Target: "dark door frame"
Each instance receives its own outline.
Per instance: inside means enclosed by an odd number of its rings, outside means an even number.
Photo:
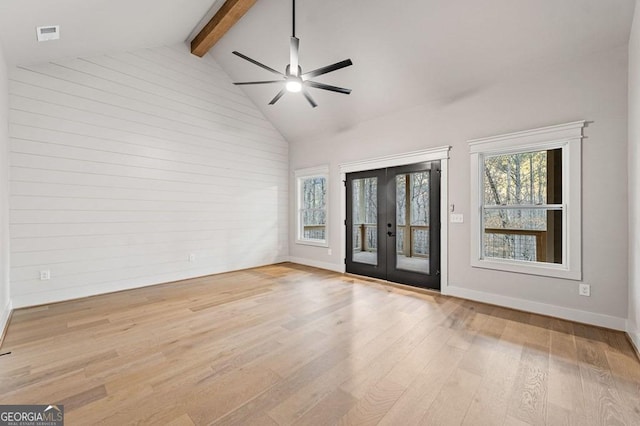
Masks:
[[[441,213],[440,204],[440,159],[434,161],[367,171],[348,173],[346,177],[347,205],[346,232],[347,236],[346,243],[346,270],[351,273],[432,290],[440,291],[440,217]],[[427,172],[430,176],[430,193],[429,270],[424,272],[401,268],[397,265],[396,222],[397,215],[396,204],[397,175],[407,175],[418,172]],[[377,237],[376,264],[358,262],[353,259],[353,217],[348,213],[353,210],[352,201],[352,181],[374,177],[377,181],[377,208],[376,229]]]
[[[436,148],[402,154],[393,155],[340,164],[339,166],[340,180],[339,185],[341,189],[340,202],[340,227],[341,231],[340,238],[340,247],[343,263],[338,270],[343,273],[347,270],[345,263],[346,255],[346,206],[347,201],[345,182],[347,173],[410,165],[418,163],[440,160],[440,188],[441,220],[440,239],[441,251],[440,264],[441,284],[440,293],[449,295],[448,286],[448,241],[449,211],[454,207],[449,205],[448,188],[448,171],[450,146],[442,146]]]

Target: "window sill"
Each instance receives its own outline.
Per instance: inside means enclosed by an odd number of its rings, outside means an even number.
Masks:
[[[325,240],[301,240],[297,239],[295,242],[296,244],[303,245],[319,247],[323,247],[325,248],[329,247],[328,242]]]
[[[572,270],[562,265],[538,262],[530,262],[514,261],[498,259],[479,259],[471,262],[472,267],[487,269],[525,274],[572,280],[582,280],[582,275],[580,270]]]

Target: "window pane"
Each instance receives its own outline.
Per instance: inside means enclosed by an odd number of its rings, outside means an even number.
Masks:
[[[562,263],[562,211],[545,209],[489,209],[484,211],[484,220],[483,253],[484,257],[552,263]]]
[[[483,205],[510,205],[527,204],[531,205],[544,204],[562,204],[562,168],[561,149],[530,152],[485,157],[484,163],[484,176]]]
[[[396,222],[398,226],[406,226],[406,210],[407,206],[406,193],[406,179],[407,175],[402,174],[396,176]]]
[[[485,228],[511,229],[534,230],[546,230],[547,226],[546,218],[547,210],[541,209],[486,209],[484,213],[484,222]]]
[[[417,173],[412,173],[410,181],[411,189],[411,226],[429,226],[429,202],[430,176],[429,172],[419,172]]]
[[[301,180],[301,212],[302,238],[308,240],[319,240],[324,241],[326,238],[326,193],[327,187],[326,177],[315,177],[305,178]]]
[[[377,227],[377,203],[378,199],[377,178],[373,178],[353,179],[352,184],[353,246],[352,260],[355,262],[377,265],[378,240]]]
[[[562,204],[562,149],[553,149],[511,154],[488,156],[484,158],[483,191],[483,206],[505,206]],[[562,263],[562,211],[547,209],[512,209],[483,209],[483,256],[504,259],[553,263]]]
[[[419,172],[407,173],[396,175],[396,230],[396,268],[429,274],[429,212],[430,171],[421,171]]]

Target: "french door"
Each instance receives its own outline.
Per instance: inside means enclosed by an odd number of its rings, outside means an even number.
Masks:
[[[346,268],[347,272],[430,289],[440,289],[440,161],[430,161],[411,165],[346,174],[347,211],[346,215],[347,247]]]

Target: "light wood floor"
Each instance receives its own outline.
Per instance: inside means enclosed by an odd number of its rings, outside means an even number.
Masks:
[[[428,425],[542,425],[636,425],[640,424],[640,364],[622,333],[442,296],[420,294],[288,263],[23,310],[14,312],[1,352],[12,352],[0,358],[0,404],[53,403],[65,404],[66,425],[139,424],[331,425],[335,424]]]

